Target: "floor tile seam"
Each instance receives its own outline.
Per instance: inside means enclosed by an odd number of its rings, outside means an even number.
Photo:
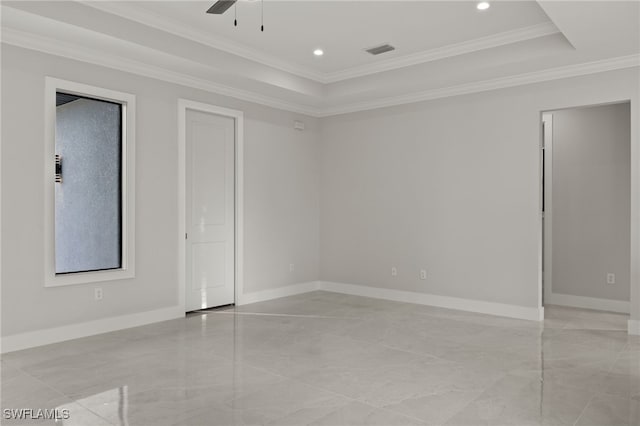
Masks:
[[[196,353],[200,355],[206,355],[211,357],[214,359],[208,359],[211,361],[220,361],[224,359],[222,356],[216,353],[209,353],[207,349],[203,348],[197,348],[191,347],[187,350],[180,351],[180,354],[189,353]],[[129,365],[129,362],[139,362],[144,360],[144,358],[150,358],[156,359],[157,352],[149,352],[135,355],[125,358],[118,358],[116,362],[125,362]]]
[[[617,363],[620,359],[624,351],[624,349],[620,350],[622,351],[619,351],[617,356],[613,363],[612,363],[610,368],[608,369],[607,373],[610,374],[612,373],[613,369]]]
[[[455,325],[465,326],[466,325],[478,325],[472,318],[452,318],[430,313],[413,313],[409,312],[403,314],[413,317],[415,317],[420,320],[435,320],[451,322]],[[391,318],[366,317],[360,318],[366,320],[381,319],[385,319],[391,322],[401,323],[407,320],[405,319],[399,319],[393,316],[397,314],[397,312],[392,314]],[[480,324],[490,329],[491,328],[512,328],[501,325]],[[499,318],[505,318],[500,316],[488,315],[492,318],[498,317]],[[409,303],[408,301],[403,303]]]
[[[84,405],[74,398],[63,391],[57,388],[45,381],[39,378],[34,376],[20,367],[14,367],[24,374],[43,385],[47,388],[53,391],[63,397],[64,399],[69,400],[90,412],[107,423],[116,426],[111,422],[102,416]]]
[[[77,399],[71,395],[67,395],[65,394],[68,398],[72,399],[75,403],[79,405],[88,411],[92,413],[100,418],[105,420],[108,423],[112,425],[117,426],[117,424],[110,421],[103,416],[96,412],[87,405],[80,401],[83,399]],[[148,387],[141,390],[133,393],[134,395],[141,392],[145,392],[150,390],[151,389],[155,389],[152,387]]]
[[[593,394],[589,400],[583,408],[576,419],[573,424],[573,426],[576,426],[586,411],[587,409],[595,398],[597,394]]]
[[[492,386],[500,380],[506,376],[506,374],[503,374],[497,379],[493,381],[487,386],[485,388],[473,390],[456,389],[448,388],[444,388],[437,391],[424,394],[419,396],[424,396],[437,395],[446,392],[462,392],[477,393],[478,395],[473,398],[466,404],[461,407],[448,416],[436,425],[444,425],[448,421],[464,410],[479,398]],[[390,410],[397,413],[401,413],[398,411],[396,411],[391,408],[387,408]],[[406,400],[412,397],[403,399]],[[420,421],[425,422],[424,419]]]
[[[346,395],[343,395],[333,391],[327,390],[318,386],[305,382],[293,376],[289,376],[285,375],[280,371],[270,369],[263,366],[254,364],[250,361],[242,361],[242,363],[254,369],[276,376],[282,380],[275,383],[283,382],[288,380],[293,381],[311,388],[324,391],[335,394],[335,395],[347,398],[353,401],[356,400]],[[255,392],[251,392],[247,395],[254,393]]]
[[[481,390],[478,390],[479,394],[471,400],[468,403],[461,407],[452,414],[442,421],[440,424],[444,425],[450,420],[470,406],[482,397],[487,391],[490,388],[504,378],[510,374],[508,373],[504,373],[494,380],[488,385]]]
[[[603,395],[612,395],[603,390],[598,389],[595,393],[594,391],[591,396],[587,402],[578,416],[578,418],[573,422],[573,426],[576,426],[582,417],[593,401],[597,396]],[[611,374],[613,368],[620,357],[622,352],[620,352],[616,358],[616,360],[612,363],[607,372],[607,374]]]
[[[223,316],[230,316],[228,315],[237,316],[254,316],[258,317],[262,316],[269,317],[301,318],[318,319],[334,319],[355,320],[364,319],[360,317],[353,317],[337,316],[325,315],[303,314],[272,313],[250,312],[210,312],[202,315]]]
[[[576,343],[578,344],[569,343],[574,347],[570,348],[575,350],[580,349],[584,350],[589,353],[589,351],[594,349],[594,345],[587,345]],[[575,358],[575,356],[567,355],[563,355],[553,356],[549,354],[545,354],[545,358],[551,360],[563,360],[568,359]],[[615,355],[616,359],[623,350],[621,349],[616,350],[610,349],[600,349],[596,347],[600,352],[610,352],[609,356]]]
[[[505,372],[499,374],[496,378],[490,381],[486,386],[478,388],[472,389],[463,389],[446,386],[440,387],[435,391],[423,395],[421,396],[430,395],[437,395],[446,392],[467,392],[478,393],[478,395],[471,400],[448,417],[438,424],[445,424],[449,420],[462,411],[474,402],[479,398],[490,388],[505,377],[511,373]],[[396,413],[402,414],[406,416],[407,415],[403,413],[390,408],[386,408],[392,411]],[[424,423],[424,420],[418,419]],[[387,407],[377,407],[380,408],[385,408]],[[420,395],[416,394],[412,396]]]
[[[7,365],[7,367],[22,371],[23,372],[26,374],[27,373],[22,370],[21,366],[18,365],[17,362],[4,358],[5,359],[0,359],[2,363],[3,363]]]
[[[383,343],[377,341],[373,341],[362,339],[358,339],[351,336],[346,336],[338,334],[331,332],[324,332],[321,334],[326,334],[334,337],[338,337],[348,339],[357,342],[364,343],[372,345],[378,345],[385,348],[395,350],[413,355],[444,362],[456,364],[463,364],[458,362],[445,359],[432,354],[430,354],[408,350],[406,349],[393,346]]]
[[[545,363],[548,362],[564,362],[574,360],[575,362],[576,357],[574,356],[548,357],[545,355],[544,359]],[[597,363],[603,360],[599,358],[594,361],[589,361],[585,364],[580,365],[572,367],[549,367],[550,370],[572,368],[583,368],[592,364]],[[607,372],[606,369],[602,371]]]
[[[421,356],[432,357],[440,360],[444,359],[432,354],[418,352],[405,349],[383,343],[377,341],[373,341],[362,339],[358,339],[351,336],[347,336],[336,334],[330,331],[318,331],[317,334],[327,334],[339,337],[350,339],[356,341],[372,344],[378,344],[385,347],[396,350],[417,355]],[[487,326],[485,327],[487,330],[496,329],[509,329],[508,327],[500,326]],[[445,338],[441,338],[450,343],[456,344],[460,344],[460,342]],[[468,324],[468,322],[451,319],[449,320],[461,324]],[[393,322],[399,323],[399,321],[393,320],[389,320]],[[434,316],[435,319],[440,317]],[[366,320],[366,318],[360,318]]]
[[[603,346],[603,342],[591,342],[593,343],[575,342],[558,340],[550,341],[548,340],[543,343],[542,347],[547,347],[555,345],[558,346],[564,345],[565,346],[570,346],[586,350],[591,349],[596,349],[601,352],[603,351],[618,352],[624,351],[621,346],[621,348],[609,347],[606,346],[606,342]]]
[[[567,392],[571,392],[574,393],[578,391],[582,393],[587,394],[591,397],[595,397],[599,394],[598,390],[585,389],[585,387],[581,387],[569,385],[560,382],[554,384],[550,383],[547,389],[555,390],[559,390]]]
[[[597,391],[595,396],[612,396],[621,398],[625,398],[623,395],[615,393],[608,392],[608,388],[604,387],[605,388],[599,389]],[[622,355],[624,351],[621,351],[616,358],[609,368],[606,373],[608,378],[610,375],[615,374],[619,374],[617,373],[613,373],[613,369],[619,360]],[[625,374],[621,372],[620,376],[625,376]],[[632,399],[630,395],[630,397],[626,399]]]
[[[352,399],[349,403],[359,403],[364,405],[374,410],[378,410],[386,412],[395,415],[399,415],[403,417],[417,422],[422,425],[426,425],[425,421],[421,419],[399,412],[383,408],[384,407],[378,407],[360,399]],[[333,413],[328,413],[315,420],[311,423],[307,423],[307,426],[313,423],[323,419],[332,414]],[[267,422],[266,425],[269,426],[278,426],[278,419]],[[336,407],[334,408],[341,409],[345,407],[345,406]]]
[[[313,389],[328,393],[345,399],[349,400],[349,402],[355,402],[360,403],[369,407],[375,410],[381,410],[390,413],[394,414],[398,414],[404,417],[411,419],[420,423],[424,423],[425,422],[421,419],[381,407],[372,404],[366,401],[361,398],[356,398],[346,395],[327,388],[309,383],[301,380],[295,377],[287,377],[287,379],[309,387]]]
[[[404,417],[418,422],[421,424],[425,425],[428,423],[424,420],[398,411],[384,407],[378,407],[367,402],[363,401],[358,401],[374,409],[384,411],[391,414],[400,415]]]
[[[145,393],[151,391],[161,389],[166,390],[183,389],[187,390],[189,387],[177,386],[157,386],[149,383],[145,386],[142,386],[138,388],[133,392],[129,394],[129,397],[136,395]],[[67,394],[67,393],[57,390],[63,393],[66,397],[72,400],[84,408],[102,418],[104,417],[95,412],[88,406],[83,404],[77,397],[84,391],[86,391],[86,389]],[[111,424],[111,422],[106,419],[105,420]],[[135,374],[127,376],[130,377],[135,375]],[[125,386],[129,386],[127,383]]]
[[[50,389],[54,391],[55,393],[59,394],[65,398],[73,400],[73,398],[72,398],[60,390],[51,385],[47,382],[40,378],[33,375],[27,371],[25,370],[20,366],[15,366],[13,367],[30,378]]]
[[[90,356],[103,355],[105,351],[96,349],[92,349],[90,350],[71,354],[67,354],[60,356],[50,358],[26,365],[19,365],[15,364],[11,366],[17,369],[30,376],[39,380],[44,381],[26,370],[29,368],[31,368],[37,365],[45,362],[49,362],[56,359],[64,358],[70,356],[74,356],[81,355],[84,357]],[[114,359],[107,361],[101,362],[96,366],[92,366],[95,368],[113,364]],[[114,361],[122,361],[122,359],[118,358]],[[15,362],[6,360],[3,362],[9,362],[13,363]],[[35,349],[39,349],[42,347],[36,347]],[[135,359],[137,357],[140,355],[136,355]]]
[[[634,400],[634,396],[630,395],[626,395],[618,393],[613,393],[606,390],[604,390],[596,392],[596,396],[609,397],[613,397],[623,399],[630,401],[630,402]],[[638,395],[640,396],[640,392]]]
[[[569,325],[566,325],[562,328],[548,328],[551,330],[567,331],[575,332],[576,331],[586,331],[605,332],[609,332],[624,333],[626,337],[628,329],[624,328],[614,328],[610,327],[604,328],[597,328],[593,326],[570,327]]]
[[[433,359],[442,362],[450,363],[459,365],[464,366],[464,362],[450,360],[430,353],[419,352],[394,346],[385,343],[366,341],[368,340],[357,339],[349,336],[348,338],[352,340],[367,343],[374,343],[387,348],[407,353],[414,355]],[[445,338],[440,339],[451,344],[455,344],[460,345],[461,343],[454,340],[449,339]],[[478,348],[478,352],[486,354],[491,354],[483,349]],[[514,355],[519,355],[515,352],[507,351]],[[346,336],[341,336],[337,335],[340,337],[344,337]]]
[[[107,423],[114,426],[117,426],[117,424],[113,423],[98,413],[94,411],[90,408],[86,406],[80,402],[76,400],[74,400],[74,402],[84,409],[93,414],[99,418],[103,420]]]
[[[355,398],[318,385],[306,382],[294,376],[287,376],[279,372],[273,371],[261,366],[253,365],[249,362],[245,363],[253,368],[281,377],[284,381],[289,380],[308,387],[315,390],[331,394],[348,400],[351,402],[358,402],[366,405],[374,409],[379,409],[396,414],[400,414],[406,417],[424,424],[424,421],[418,418],[386,409],[382,407],[378,407],[362,400],[359,398]],[[247,395],[250,395],[258,391],[247,393]]]

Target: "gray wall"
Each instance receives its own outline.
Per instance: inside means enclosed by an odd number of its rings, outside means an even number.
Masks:
[[[638,100],[638,68],[591,75],[328,118],[322,122],[321,175],[321,278],[325,280],[534,307],[540,303],[540,255],[541,251],[540,172],[541,111],[627,99]],[[420,268],[427,268],[428,280],[419,280]],[[398,277],[391,277],[391,266],[398,266]],[[633,125],[636,130],[638,119],[633,117]]]
[[[131,74],[3,45],[2,91],[2,336],[177,305],[177,98],[186,98],[245,111],[245,287],[248,292],[319,279],[538,307],[539,300],[540,206],[540,111],[632,99],[632,138],[638,136],[639,69],[628,69],[317,120]],[[104,301],[93,302],[93,285],[43,288],[43,116],[45,74],[137,95],[136,218],[136,279],[103,283]],[[305,120],[306,132],[292,130],[293,119]],[[428,280],[418,280],[418,269],[428,269]],[[394,264],[400,270],[393,280],[388,269]],[[632,318],[640,319],[640,307],[632,306]],[[294,274],[287,270],[291,262],[297,264]],[[638,297],[637,281],[631,284]]]
[[[184,98],[245,111],[245,293],[318,279],[319,192],[318,187],[318,120],[144,77],[2,44],[2,336],[174,306],[178,304],[177,278],[178,216],[177,161],[178,154],[177,99]],[[43,287],[44,195],[44,76],[50,76],[129,93],[136,94],[136,278],[92,284],[47,288]],[[104,299],[98,303],[93,300],[94,286],[103,286]],[[294,120],[304,120],[307,129],[302,133],[293,129]],[[296,263],[295,272],[289,273],[289,263]]]
[[[553,293],[617,300],[629,301],[630,237],[630,104],[611,105],[553,111],[553,167],[552,218],[553,222],[552,249],[552,279]],[[610,272],[616,274],[616,283],[611,285],[606,284],[606,274]]]

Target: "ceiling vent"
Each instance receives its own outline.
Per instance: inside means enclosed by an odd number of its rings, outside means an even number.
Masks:
[[[395,47],[394,47],[389,44],[384,44],[382,45],[381,45],[365,49],[365,51],[373,55],[378,55],[387,52],[395,50]]]

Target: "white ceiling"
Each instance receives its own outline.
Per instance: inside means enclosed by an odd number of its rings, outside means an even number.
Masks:
[[[551,22],[535,1],[498,2],[486,11],[477,11],[474,1],[278,1],[268,0],[264,3],[266,32],[260,33],[261,1],[237,1],[238,27],[233,26],[234,8],[229,9],[224,15],[212,15],[204,13],[215,0],[178,2],[162,1],[131,2],[128,6],[149,15],[153,15],[219,38],[223,42],[264,54],[319,73],[330,73],[374,63],[383,59],[390,59],[489,36],[499,33]],[[374,58],[363,49],[390,42],[397,50]],[[312,53],[318,46],[326,52],[323,57],[317,58]]]
[[[594,72],[640,65],[640,1],[492,1],[490,10],[479,12],[471,1],[329,1],[323,0],[265,1],[265,33],[260,32],[260,2],[241,0],[238,6],[238,27],[233,27],[234,9],[221,16],[206,15],[205,11],[214,1],[132,1],[56,1],[2,2],[2,42],[8,43],[204,89],[284,109],[320,116],[409,102]],[[392,43],[398,50],[374,57],[362,50],[381,43]],[[317,46],[327,53],[319,59],[311,54]]]

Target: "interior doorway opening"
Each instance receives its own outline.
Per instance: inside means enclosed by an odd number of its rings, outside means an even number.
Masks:
[[[542,112],[542,180],[541,185],[542,201],[542,305],[557,305],[630,314],[631,256],[631,114],[630,101],[615,103],[553,110]]]

